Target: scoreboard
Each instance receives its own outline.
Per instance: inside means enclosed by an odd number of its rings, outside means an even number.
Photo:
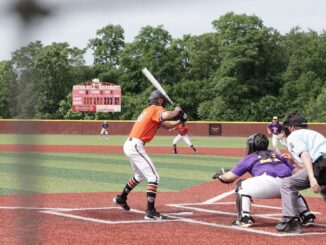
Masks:
[[[92,82],[87,82],[73,86],[72,95],[72,111],[75,112],[121,112],[121,87],[115,84],[106,82],[102,82],[97,79],[93,79]]]

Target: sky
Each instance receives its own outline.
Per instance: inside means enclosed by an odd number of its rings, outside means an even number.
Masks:
[[[89,40],[96,37],[96,31],[109,24],[121,25],[125,32],[125,41],[131,43],[142,27],[149,25],[156,27],[160,25],[171,34],[173,38],[179,38],[186,34],[199,35],[208,32],[213,32],[212,21],[231,11],[237,14],[255,15],[262,19],[264,26],[276,29],[284,35],[294,27],[299,26],[305,31],[311,29],[320,33],[326,29],[326,0],[199,0],[34,0],[51,9],[51,16],[34,20],[31,25],[25,26],[19,16],[12,11],[12,6],[15,2],[24,0],[0,0],[0,61],[11,59],[11,53],[33,41],[40,40],[45,46],[55,42],[67,42],[72,47],[85,48]],[[86,58],[88,64],[92,64],[91,54],[87,53]]]

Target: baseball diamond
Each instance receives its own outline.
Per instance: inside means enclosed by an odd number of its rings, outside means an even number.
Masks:
[[[114,206],[111,201],[115,194],[114,192],[56,193],[50,194],[0,195],[0,211],[2,219],[1,228],[7,235],[0,238],[0,244],[16,244],[23,239],[32,243],[53,244],[60,239],[60,244],[82,243],[105,243],[109,241],[114,244],[143,243],[149,240],[145,232],[139,232],[150,228],[152,232],[151,242],[162,244],[187,244],[191,241],[201,244],[228,243],[231,238],[234,243],[251,244],[253,240],[259,240],[261,244],[280,242],[284,243],[288,242],[318,244],[322,244],[326,233],[326,208],[321,198],[311,197],[306,198],[312,211],[317,217],[315,226],[304,228],[302,234],[280,234],[275,231],[274,226],[281,217],[281,207],[279,199],[262,200],[255,200],[252,206],[256,222],[251,228],[232,227],[231,223],[237,215],[234,194],[235,184],[225,185],[206,179],[208,180],[176,192],[165,191],[161,190],[157,202],[157,207],[169,219],[160,221],[152,221],[144,220],[145,201],[144,192],[132,192],[129,204],[132,211],[126,212],[119,207]],[[46,151],[50,153],[52,149],[44,146],[40,151]],[[204,155],[198,155],[202,162],[207,157]],[[161,153],[164,148],[158,147],[157,152]],[[186,151],[188,147],[180,147],[182,151]],[[6,154],[4,148],[0,145],[1,151]],[[111,153],[108,147],[106,153]],[[81,152],[81,150],[74,150],[74,152]],[[176,162],[180,162],[182,155]],[[223,151],[217,154],[224,155]],[[154,153],[153,160],[157,158]],[[2,166],[1,173],[5,170]],[[96,167],[95,161],[92,166]],[[168,151],[170,156],[170,146]],[[79,158],[84,156],[79,154]]]

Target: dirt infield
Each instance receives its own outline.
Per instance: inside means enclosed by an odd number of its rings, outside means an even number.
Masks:
[[[131,212],[126,212],[113,205],[112,200],[114,193],[86,193],[0,196],[1,231],[6,235],[0,236],[0,244],[27,244],[27,240],[32,244],[267,244],[274,243],[279,244],[283,243],[292,244],[323,244],[326,236],[326,207],[321,198],[310,198],[308,201],[312,210],[317,214],[316,226],[303,229],[303,233],[297,235],[276,233],[274,227],[280,217],[280,200],[254,200],[253,213],[256,222],[254,226],[249,228],[237,228],[230,225],[237,215],[232,190],[235,188],[212,181],[177,193],[159,193],[157,203],[157,209],[170,217],[168,221],[147,221],[143,219],[146,201],[144,193],[130,193],[129,203],[132,208]]]
[[[97,146],[75,145],[14,145],[8,145],[0,144],[0,152],[45,152],[78,153],[123,153],[122,146]],[[200,154],[207,155],[212,155],[235,156],[243,156],[245,152],[244,149],[238,148],[210,148],[200,148]],[[170,154],[172,150],[171,147],[146,146],[146,152],[150,154]],[[188,147],[178,147],[178,152],[182,154],[193,154],[193,150]]]
[[[235,185],[224,185],[216,181],[212,181],[178,192],[165,193],[159,192],[157,200],[157,209],[169,217],[168,221],[145,221],[143,217],[145,208],[146,198],[145,193],[135,192],[130,194],[128,202],[132,209],[128,213],[113,205],[112,199],[116,193],[85,193],[51,194],[11,195],[0,196],[0,215],[1,219],[0,232],[0,244],[272,244],[324,244],[326,235],[326,206],[321,198],[307,198],[312,211],[316,213],[317,218],[315,226],[303,229],[301,234],[287,234],[277,233],[274,228],[281,216],[280,200],[254,200],[252,212],[256,222],[251,228],[240,228],[231,226],[231,222],[236,218],[236,210],[233,193]],[[24,147],[15,149],[30,151],[35,150]],[[112,147],[106,147],[105,153],[109,153]],[[219,149],[214,149],[214,155],[218,155]],[[55,152],[63,152],[54,147]],[[5,148],[0,147],[0,151],[5,151]],[[232,156],[236,155],[233,148]],[[38,148],[39,152],[45,148]],[[224,151],[223,155],[230,154]],[[64,150],[69,150],[65,145]],[[161,148],[158,153],[163,153]]]

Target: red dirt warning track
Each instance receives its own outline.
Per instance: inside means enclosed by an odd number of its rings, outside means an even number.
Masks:
[[[17,145],[19,144],[14,145],[12,144],[8,145],[0,144],[0,152],[50,152],[73,153],[123,153],[122,146],[102,146],[68,145]],[[205,155],[213,155],[234,156],[239,157],[244,155],[245,153],[244,149],[238,148],[210,148],[200,148],[198,153]],[[172,152],[172,148],[170,147],[146,146],[146,152],[150,154],[169,154]],[[193,154],[193,150],[188,147],[178,147],[179,153],[184,154]]]

